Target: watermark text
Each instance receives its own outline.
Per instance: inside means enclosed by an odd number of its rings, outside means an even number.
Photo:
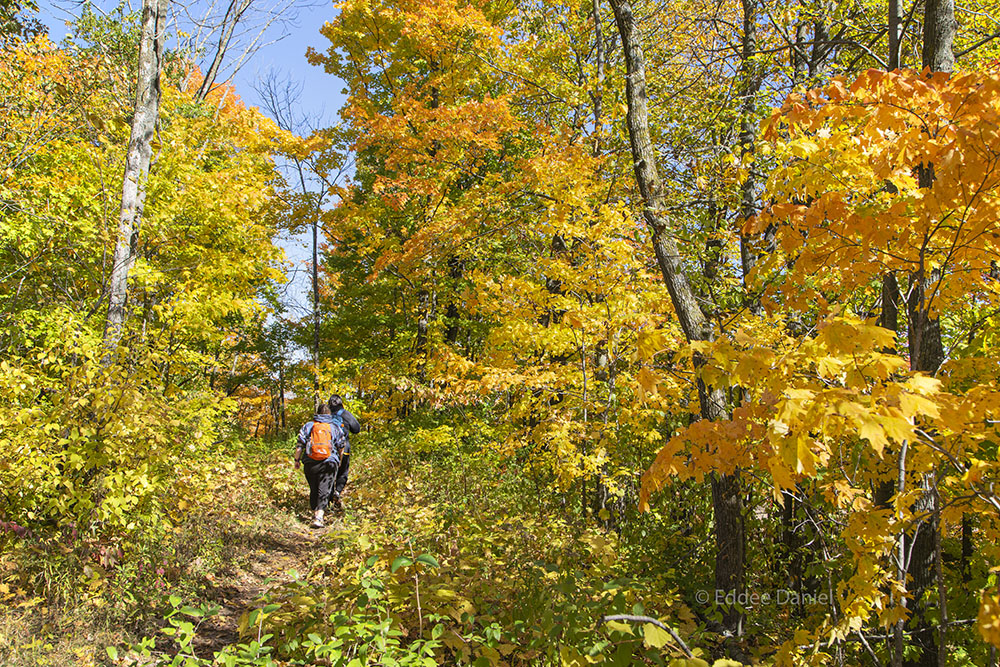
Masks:
[[[761,606],[788,606],[830,605],[833,601],[829,592],[811,593],[785,589],[781,589],[771,592],[761,592],[712,589],[702,589],[695,592],[695,601],[699,604],[714,604],[720,606],[756,607]]]

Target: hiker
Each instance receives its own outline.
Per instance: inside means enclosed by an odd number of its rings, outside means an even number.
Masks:
[[[302,464],[305,476],[310,486],[310,508],[313,513],[312,528],[322,528],[324,514],[334,488],[334,484],[338,476],[341,454],[347,443],[347,432],[344,426],[342,417],[334,418],[328,403],[318,405],[314,419],[303,425],[299,432],[294,456],[296,469]]]
[[[357,419],[343,407],[343,399],[335,393],[329,401],[318,406],[315,417],[300,429],[294,456],[296,469],[301,464],[310,487],[310,509],[313,513],[312,528],[322,528],[325,511],[332,498],[335,510],[342,510],[341,495],[347,482],[350,446],[348,432],[357,434],[361,429]]]
[[[349,433],[345,434],[346,444],[342,453],[337,476],[331,498],[335,509],[340,512],[343,508],[341,496],[347,483],[350,464],[350,446],[349,434],[358,434],[360,430],[360,425],[356,417],[344,408],[342,396],[334,393],[327,402],[334,419],[340,418],[341,422]]]

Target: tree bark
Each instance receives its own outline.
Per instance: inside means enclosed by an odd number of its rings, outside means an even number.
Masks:
[[[830,17],[834,10],[833,3],[828,0],[823,0],[817,4],[817,11],[820,12],[816,17],[813,24],[813,42],[809,66],[809,75],[811,79],[821,78],[826,70],[826,66],[834,47],[831,41],[828,22]]]
[[[417,325],[416,352],[419,358],[418,362],[420,367],[419,374],[422,383],[426,378],[426,373],[427,349],[429,329],[429,323],[431,315],[431,296],[429,291],[425,288],[421,288],[418,293],[418,312]]]
[[[670,233],[667,219],[663,187],[658,174],[655,154],[649,132],[648,103],[644,56],[639,33],[629,0],[610,0],[622,41],[626,68],[627,123],[637,185],[643,201],[643,216],[653,235],[654,252],[682,329],[688,341],[711,341],[714,337],[714,328],[699,306],[683,269],[681,255]],[[742,511],[741,481],[738,471],[731,475],[713,475],[711,479],[717,551],[715,576],[717,589],[742,595],[744,584],[744,529]],[[707,386],[699,380],[698,388],[701,418],[712,420],[728,418],[729,414],[725,393],[721,389]],[[738,635],[742,630],[743,615],[737,608],[725,610],[723,621],[726,630]],[[694,363],[699,366],[704,362],[696,356]]]
[[[971,565],[971,561],[974,554],[973,543],[973,535],[972,516],[968,514],[963,514],[961,522],[961,544],[960,567],[961,575],[963,583],[967,585],[972,580]],[[968,588],[966,585],[966,593]]]
[[[449,276],[451,280],[450,290],[452,291],[452,296],[446,309],[445,319],[447,323],[445,337],[448,343],[455,345],[458,339],[460,331],[460,314],[456,300],[459,285],[464,273],[464,261],[460,259],[455,255],[451,255],[448,259]]]
[[[280,424],[283,432],[287,426],[286,417],[286,405],[285,386],[284,365],[284,361],[282,358],[279,362],[279,386],[280,408]]]
[[[915,530],[906,574],[912,585],[910,589],[914,619],[913,643],[920,649],[919,654],[905,660],[904,665],[915,667],[929,667],[938,664],[937,634],[929,617],[929,602],[924,596],[934,581],[934,546],[938,539],[939,524],[933,510],[932,476],[928,475],[922,481],[922,493],[914,507],[915,513],[927,515]],[[929,269],[925,258],[921,256],[917,268],[911,273],[909,295],[907,300],[908,328],[908,339],[911,371],[935,374],[943,361],[944,356],[939,318],[932,316],[931,293],[940,276],[938,269]],[[923,38],[922,65],[932,72],[951,72],[954,66],[952,44],[956,27],[953,0],[927,0]],[[935,180],[933,164],[922,164],[918,169],[918,184],[921,189],[932,189]]]
[[[896,667],[902,667],[904,657],[904,631],[905,621],[901,619],[893,624],[892,633],[893,644],[891,666]],[[905,584],[907,570],[906,565],[907,542],[905,530],[901,530],[898,537],[896,554],[896,578]],[[897,495],[902,495],[905,490],[906,470],[906,460],[908,444],[905,440],[901,445],[898,457],[896,491]],[[900,600],[900,606],[906,609],[907,605],[905,597]]]
[[[754,151],[754,141],[756,137],[755,108],[756,97],[760,87],[760,78],[754,70],[752,61],[757,49],[757,7],[756,0],[742,0],[743,18],[743,32],[741,49],[740,86],[741,93],[739,147],[741,162],[748,164],[752,162]],[[755,214],[755,174],[751,165],[741,186],[740,219],[745,222]],[[750,236],[741,233],[740,241],[741,263],[745,288],[747,277],[758,260],[758,254]],[[755,298],[749,307],[756,312],[759,307]],[[796,65],[796,73],[800,69]]]
[[[144,0],[138,62],[137,88],[123,180],[118,230],[112,270],[109,283],[109,304],[103,341],[107,350],[104,364],[109,364],[114,350],[120,342],[126,314],[128,275],[135,260],[146,192],[145,188],[152,155],[152,141],[159,113],[160,87],[167,9],[170,0]]]
[[[953,42],[957,26],[955,11],[954,0],[926,0],[924,22],[922,57],[922,67],[929,68],[931,72],[953,72],[955,61],[953,49]]]
[[[938,539],[939,525],[933,510],[933,490],[930,486],[933,477],[927,474],[921,482],[921,494],[914,506],[914,514],[922,515],[926,517],[913,533],[912,543],[908,545],[909,561],[907,565],[906,574],[909,580],[908,591],[912,596],[911,605],[913,619],[911,623],[913,632],[911,644],[919,647],[920,653],[903,660],[904,667],[935,667],[938,661],[937,630],[934,623],[928,616],[932,587],[935,582],[935,545]]]
[[[805,21],[801,21],[796,25],[794,43],[791,49],[791,61],[793,68],[793,85],[799,85],[805,83],[808,76],[809,57],[808,56],[808,29]]]
[[[879,321],[879,326],[894,332],[898,332],[898,315],[900,298],[898,282],[894,273],[890,272],[884,275],[882,279],[881,294],[881,309]]]
[[[887,63],[889,72],[901,68],[901,45],[903,13],[902,0],[889,0],[888,23],[888,39],[889,51]]]
[[[320,311],[318,269],[318,219],[319,211],[317,210],[312,225],[312,273],[313,319],[313,352],[314,375],[313,381],[314,397],[314,403],[318,406],[319,402],[320,378]]]
[[[934,582],[934,548],[939,530],[937,518],[932,512],[933,494],[930,484],[932,478],[928,474],[922,482],[922,492],[914,505],[914,513],[926,515],[926,519],[919,524],[913,533],[906,573],[909,580],[908,589],[911,594],[914,620],[913,643],[920,648],[920,653],[902,663],[908,667],[929,667],[937,664],[938,655],[937,638],[929,612],[929,596],[924,597]],[[931,271],[931,276],[926,276],[922,265],[911,277],[909,297],[907,301],[909,328],[908,334],[911,370],[934,374],[942,363],[944,355],[941,338],[941,329],[939,319],[931,316],[927,291],[937,280],[936,271]],[[924,184],[924,172],[932,172],[932,168],[921,168],[921,185]]]
[[[947,588],[944,576],[943,563],[943,551],[940,526],[941,522],[941,512],[940,497],[936,489],[932,490],[933,498],[933,510],[934,522],[940,528],[934,532],[934,573],[937,586],[939,614],[938,632],[937,641],[938,639],[937,667],[946,667],[947,661],[947,633],[950,622],[948,613],[947,594]]]

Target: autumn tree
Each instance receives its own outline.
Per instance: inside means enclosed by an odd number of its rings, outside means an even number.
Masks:
[[[113,265],[129,135],[127,92],[133,74],[128,61],[139,41],[130,21],[102,27],[92,15],[81,23],[74,42],[60,49],[42,37],[5,49],[0,76],[4,104],[15,113],[2,113],[4,181],[0,185],[2,249],[3,413],[0,417],[11,453],[0,474],[7,490],[4,515],[45,539],[73,524],[93,544],[162,533],[179,499],[169,488],[183,464],[210,450],[233,404],[222,391],[234,366],[234,352],[266,315],[265,296],[279,277],[281,251],[270,243],[285,213],[273,190],[282,182],[272,159],[277,146],[289,137],[226,89],[200,103],[182,88],[183,62],[161,70],[159,113],[160,153],[145,179],[142,234],[131,238],[126,308],[132,313],[118,324],[116,364],[106,364],[106,289]],[[86,40],[96,34],[123,39],[96,49]]]

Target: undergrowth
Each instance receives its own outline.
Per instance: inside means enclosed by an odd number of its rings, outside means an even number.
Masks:
[[[128,645],[158,631],[171,607],[168,601],[172,595],[197,603],[217,598],[219,590],[243,567],[261,540],[288,523],[288,510],[271,500],[280,485],[257,474],[263,463],[286,446],[253,441],[215,452],[211,459],[192,460],[187,468],[177,471],[170,504],[163,503],[160,529],[93,538],[78,535],[72,527],[8,536],[0,553],[0,664],[5,666],[73,664],[84,665],[109,664],[105,646]]]
[[[169,651],[161,637],[116,653],[121,664],[157,658],[161,664],[346,665],[509,665],[664,664],[683,655],[672,637],[654,626],[602,621],[611,614],[649,615],[666,621],[697,641],[701,628],[662,568],[648,568],[643,553],[625,559],[615,533],[598,529],[598,523],[567,510],[565,496],[535,484],[513,457],[462,438],[434,448],[407,446],[406,431],[362,435],[355,449],[345,518],[324,535],[310,570],[270,589],[240,620],[241,640],[208,660],[196,659],[188,649],[212,607],[184,605],[178,597],[168,619]],[[289,484],[287,459],[279,453],[266,461],[260,472],[273,503],[303,503],[304,485]]]
[[[646,549],[629,549],[594,517],[580,512],[571,492],[560,492],[527,471],[519,457],[479,441],[487,435],[414,442],[409,428],[360,435],[354,447],[346,515],[323,535],[305,571],[288,573],[284,583],[274,581],[239,620],[239,640],[210,654],[195,649],[208,620],[219,614],[218,593],[274,531],[286,531],[306,505],[307,489],[300,472],[291,472],[288,442],[253,442],[235,446],[182,484],[205,485],[183,515],[172,516],[172,530],[134,540],[102,563],[99,551],[85,552],[22,541],[5,556],[4,596],[11,602],[0,615],[1,664],[212,665],[503,665],[672,664],[683,657],[679,644],[666,632],[649,624],[603,622],[606,615],[626,614],[661,618],[692,644],[694,654],[709,659],[717,640],[687,606],[675,572]],[[654,530],[648,517],[629,520],[624,530]]]

